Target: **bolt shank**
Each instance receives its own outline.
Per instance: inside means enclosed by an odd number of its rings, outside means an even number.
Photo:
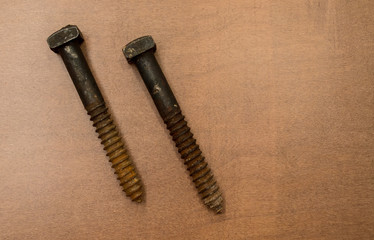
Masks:
[[[76,41],[72,41],[72,42],[59,48],[59,52],[62,57],[64,63],[74,84],[84,106],[86,107],[91,105],[98,104],[104,102],[103,98],[94,78],[80,47],[80,43]]]
[[[140,55],[136,58],[135,63],[142,78],[162,118],[164,119],[169,112],[174,108],[178,108],[178,103],[158,63],[152,51],[147,51]]]

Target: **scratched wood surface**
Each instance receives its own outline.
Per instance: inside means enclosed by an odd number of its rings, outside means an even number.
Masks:
[[[370,0],[345,1],[323,0],[317,1],[285,0],[181,1],[177,0],[157,1],[75,1],[71,0],[49,1],[1,0],[0,8],[0,239],[296,239],[374,239],[374,2]],[[121,190],[60,57],[49,50],[45,40],[51,33],[68,24],[78,24],[86,39],[83,48],[99,85],[112,111],[145,184],[146,202],[141,204],[131,203]],[[136,69],[126,63],[120,48],[135,38],[150,34],[158,44],[157,58],[224,193],[226,213],[217,217],[207,210],[200,201],[174,146]]]

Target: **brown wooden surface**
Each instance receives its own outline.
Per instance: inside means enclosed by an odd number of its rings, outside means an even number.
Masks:
[[[0,151],[0,239],[291,239],[374,239],[374,13],[374,2],[370,0],[346,1],[256,0],[230,1],[178,1],[75,1],[71,0],[49,1],[34,1],[2,0],[0,4]],[[78,24],[85,37],[84,50],[99,85],[113,113],[146,186],[146,202],[142,204],[131,203],[121,190],[60,57],[49,50],[45,40],[51,33],[67,24]],[[158,45],[157,56],[173,90],[224,193],[227,212],[219,217],[206,210],[200,201],[174,146],[136,69],[126,63],[121,48],[129,41],[146,34],[152,35]]]

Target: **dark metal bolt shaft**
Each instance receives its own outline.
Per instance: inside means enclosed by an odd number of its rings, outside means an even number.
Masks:
[[[90,119],[95,127],[104,148],[117,175],[124,192],[134,201],[141,202],[143,195],[143,188],[133,163],[126,152],[124,144],[107,108],[101,93],[83,54],[79,45],[84,41],[81,33],[77,26],[69,25],[53,33],[47,40],[48,44],[52,51],[60,54],[80,97],[83,104],[88,113],[91,117]]]
[[[155,104],[169,131],[189,172],[193,182],[205,205],[212,209],[217,213],[223,212],[223,199],[220,191],[215,179],[198,146],[182,114],[178,103],[154,55],[156,49],[156,45],[151,36],[146,36],[137,39],[127,44],[123,50],[124,55],[129,63],[134,63],[137,67],[142,78],[147,88],[153,99]]]

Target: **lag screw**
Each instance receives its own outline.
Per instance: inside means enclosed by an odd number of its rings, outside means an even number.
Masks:
[[[84,106],[90,116],[97,133],[106,152],[114,169],[121,186],[126,194],[132,201],[141,202],[143,197],[143,187],[134,165],[127,152],[119,132],[116,128],[100,91],[79,45],[84,41],[82,34],[76,25],[68,25],[49,36],[47,42],[51,50],[56,53],[60,54]]]
[[[156,44],[151,36],[145,36],[140,38],[136,39],[129,43],[123,48],[123,52],[128,62],[135,64],[148,90],[151,95],[160,115],[165,123],[180,154],[189,172],[193,182],[204,204],[209,208],[213,210],[217,213],[223,212],[223,199],[220,190],[211,170],[210,169],[190,130],[173,93],[154,55],[156,48]]]

